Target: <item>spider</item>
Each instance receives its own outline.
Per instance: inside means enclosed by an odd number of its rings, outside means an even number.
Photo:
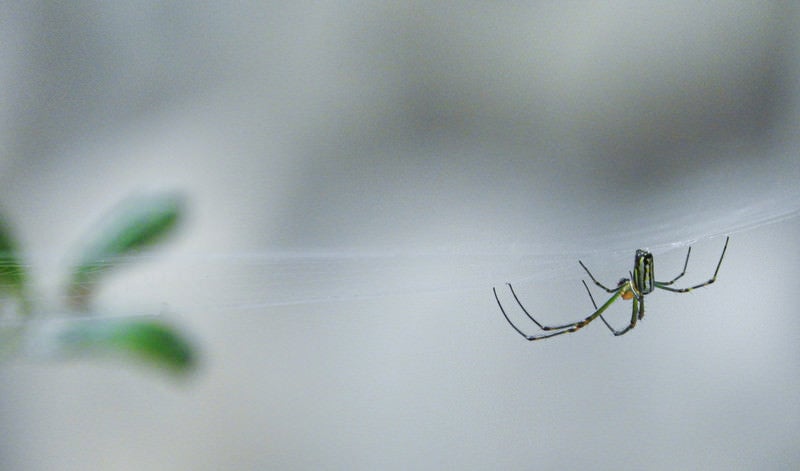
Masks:
[[[674,288],[670,286],[685,275],[692,247],[689,247],[682,272],[670,281],[662,282],[654,280],[654,269],[653,256],[650,252],[640,249],[636,251],[633,271],[629,273],[630,278],[621,278],[615,288],[609,288],[598,282],[586,266],[579,260],[581,266],[596,285],[612,295],[603,305],[598,308],[586,282],[582,280],[584,286],[594,307],[595,311],[583,320],[556,326],[546,326],[537,321],[526,309],[517,296],[511,284],[507,284],[517,304],[528,318],[542,330],[546,332],[554,332],[541,335],[530,335],[526,334],[514,324],[506,313],[498,297],[496,288],[493,288],[494,295],[502,314],[515,331],[529,341],[544,339],[578,331],[599,317],[610,331],[616,336],[623,335],[635,327],[638,320],[645,316],[644,297],[653,292],[657,288],[677,293],[684,293],[715,283],[730,237],[726,237],[725,243],[717,265],[713,275],[709,280],[687,288]],[[632,311],[630,323],[624,328],[620,330],[615,329],[605,320],[602,313],[620,298],[626,300],[632,300]]]

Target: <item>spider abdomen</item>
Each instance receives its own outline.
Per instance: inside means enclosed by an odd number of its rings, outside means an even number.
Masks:
[[[650,294],[655,288],[653,254],[645,250],[639,249],[636,251],[634,269],[632,275],[633,288],[638,296]]]

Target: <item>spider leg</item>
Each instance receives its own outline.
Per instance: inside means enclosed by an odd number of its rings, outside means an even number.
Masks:
[[[640,320],[644,315],[644,309],[643,296],[639,297],[634,297],[633,302],[632,315],[630,324],[625,328],[621,330],[618,330],[612,327],[605,319],[602,314],[598,315],[609,330],[616,336],[623,335],[633,328],[635,327],[637,320]],[[596,310],[598,309],[591,293],[586,283],[582,280],[583,283]],[[642,302],[638,302],[640,298]]]
[[[633,294],[634,298],[638,300],[643,299],[644,295],[644,294],[639,291],[637,291],[636,286],[633,282],[633,272],[629,270],[629,274],[630,278],[627,280],[623,279],[622,282],[626,282],[626,280],[630,287],[630,292]]]
[[[512,322],[502,305],[497,294],[496,288],[493,287],[493,292],[498,305],[503,315],[512,328],[521,335],[521,336],[530,341],[548,338],[569,332],[569,330],[561,330],[557,332],[545,335],[538,336],[534,336],[526,334]],[[517,300],[518,303],[523,310],[534,323],[543,328],[536,320],[532,318]],[[560,328],[566,329],[574,326],[574,324],[570,324],[559,327]],[[548,328],[552,330],[557,328]]]
[[[589,296],[595,310],[599,309],[598,308],[592,294],[588,287],[588,286],[584,280],[581,280]],[[615,330],[606,320],[602,314],[599,317],[610,331],[614,334]]]
[[[537,336],[526,334],[513,323],[510,319],[502,305],[497,294],[496,288],[493,288],[493,292],[498,305],[503,315],[507,321],[521,336],[530,341],[538,340],[553,337],[564,334],[576,332],[601,316],[604,311],[620,297],[622,293],[622,289],[618,289],[612,297],[590,315],[581,321],[576,322],[555,327],[542,325],[538,322],[534,320],[521,304],[509,284],[513,295],[522,309],[535,324],[544,330],[557,330],[557,332]]]
[[[576,323],[571,323],[559,326],[546,326],[540,323],[533,318],[526,309],[517,296],[511,284],[507,282],[507,286],[508,286],[514,298],[518,305],[530,320],[534,322],[539,328],[545,331],[565,329],[571,327]]]
[[[614,335],[619,336],[623,335],[632,329],[636,326],[637,320],[641,319],[644,315],[644,299],[643,295],[640,299],[636,297],[632,298],[632,311],[631,320],[628,326],[621,330],[614,330]]]
[[[613,293],[615,292],[620,288],[616,287],[612,289],[605,286],[596,280],[594,277],[585,265],[579,259],[579,263],[581,266],[587,273],[593,282],[599,287],[610,293]]]
[[[710,279],[702,283],[686,288],[672,288],[667,286],[672,282],[663,283],[665,282],[655,282],[656,287],[662,289],[673,292],[680,293],[685,293],[714,283],[716,279],[729,242],[729,237],[726,237],[724,247],[713,275]],[[688,261],[688,254],[687,256],[687,263]]]
[[[688,261],[690,256],[691,251],[691,247],[689,247],[687,253],[685,260],[684,266],[682,272],[677,276],[671,280],[667,282],[658,282],[662,287],[665,286],[673,284],[676,281],[682,277],[685,273],[688,265]]]

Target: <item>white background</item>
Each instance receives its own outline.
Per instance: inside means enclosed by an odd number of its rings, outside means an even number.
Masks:
[[[0,367],[1,469],[795,469],[799,462],[800,412],[796,301],[800,260],[800,210],[798,12],[780,2],[675,2],[658,6],[623,1],[594,5],[580,3],[372,2],[254,2],[250,5],[136,4],[5,2],[0,10],[0,203],[28,252],[42,309],[55,309],[67,253],[109,207],[134,192],[177,188],[188,196],[192,215],[171,245],[115,276],[97,301],[98,311],[135,313],[167,311],[203,347],[202,367],[190,381],[178,384],[145,369],[111,362],[14,361]],[[687,245],[693,246],[686,283],[704,282],[713,271],[726,234],[733,236],[716,284],[685,296],[659,291],[647,297],[647,318],[628,335],[614,339],[599,322],[574,335],[528,344],[504,322],[490,291],[496,285],[513,315],[518,315],[502,284],[512,280],[526,306],[547,322],[580,320],[592,311],[580,281],[580,257],[606,285],[628,274],[636,247],[654,251],[657,279],[669,280],[680,271]],[[621,300],[608,317],[619,327],[629,318],[629,305]]]

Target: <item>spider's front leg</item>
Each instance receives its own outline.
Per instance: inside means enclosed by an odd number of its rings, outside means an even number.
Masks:
[[[510,284],[508,285],[512,293],[519,306],[528,317],[530,319],[541,329],[547,331],[557,330],[557,332],[537,336],[535,335],[529,335],[525,333],[511,321],[500,301],[495,287],[493,288],[493,292],[498,305],[504,317],[514,330],[527,340],[530,341],[538,340],[552,337],[576,331],[580,327],[576,327],[577,323],[572,323],[560,326],[545,326],[541,324],[532,317],[520,302],[513,290]]]

